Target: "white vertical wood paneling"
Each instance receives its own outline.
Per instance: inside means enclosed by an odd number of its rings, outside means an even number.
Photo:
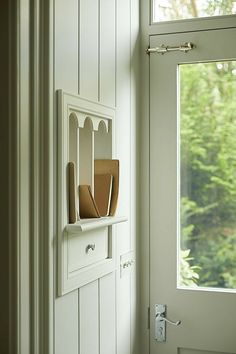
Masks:
[[[74,93],[78,93],[78,0],[70,0],[69,2],[62,0],[55,0],[55,85],[56,89],[62,88],[66,91]]]
[[[130,137],[131,133],[131,82],[130,78],[131,70],[131,25],[130,21],[131,15],[131,9],[130,0],[119,0],[117,3],[117,46],[116,50],[117,56],[116,61],[117,65],[116,78],[116,108],[117,106],[116,123],[117,156],[120,160],[120,187],[118,212],[124,213],[128,216],[129,220],[126,224],[117,226],[117,242],[118,260],[120,255],[129,251],[131,246],[131,234],[130,225],[131,221],[130,216],[131,204],[130,193],[131,187],[130,183],[131,173],[131,156],[130,152],[131,148],[131,141]],[[120,275],[118,270],[117,275],[117,354],[129,354],[133,352],[131,345],[131,282],[130,273],[120,279]]]
[[[55,89],[63,89],[72,93],[78,93],[78,47],[79,43],[78,32],[79,13],[78,4],[78,0],[71,0],[68,2],[64,0],[55,0]],[[55,300],[55,354],[78,354],[78,291],[75,291]]]
[[[131,147],[131,212],[130,216],[131,218],[131,251],[133,249],[136,261],[131,272],[131,348],[131,352],[136,353],[142,352],[140,349],[140,335],[139,337],[140,330],[139,305],[140,298],[139,297],[139,289],[140,283],[138,274],[140,274],[139,269],[139,258],[135,255],[139,254],[139,247],[140,225],[136,225],[136,220],[140,220],[139,214],[140,210],[140,199],[139,174],[136,173],[139,171],[139,149],[141,148],[139,138],[140,109],[141,105],[139,93],[140,87],[140,67],[139,63],[141,54],[139,42],[139,0],[131,0],[131,16],[130,20],[131,24],[131,118],[131,137],[130,141]]]
[[[137,269],[140,268],[135,265],[139,262],[137,262],[137,257],[136,260],[136,264],[134,264],[133,268],[131,271],[130,279],[131,283],[131,290],[130,294],[131,300],[130,307],[131,305],[130,317],[131,339],[130,338],[131,344],[131,353],[139,353],[140,349],[140,334],[139,336],[140,331],[139,304],[140,304],[139,295],[139,285],[140,287],[139,279],[137,279]]]
[[[140,212],[140,237],[139,241],[140,253],[140,267],[139,278],[142,285],[139,291],[140,301],[142,305],[140,309],[140,353],[150,353],[150,330],[147,329],[148,313],[147,309],[148,309],[150,301],[149,286],[150,288],[149,275],[149,264],[150,238],[149,215],[150,211],[149,206],[150,206],[149,193],[149,172],[150,168],[149,161],[149,143],[148,145],[150,131],[149,114],[149,108],[150,104],[149,97],[149,71],[150,59],[148,55],[143,55],[141,59],[142,87],[141,89],[142,93],[142,104],[140,108],[140,114],[141,118],[139,127],[140,131],[140,167],[139,172],[140,184],[142,187],[142,193],[140,193],[140,206],[142,206],[142,213]],[[150,11],[149,6],[147,6],[146,0],[140,0],[141,23],[140,21],[141,29],[141,53],[144,53],[149,43],[150,17]]]
[[[99,292],[98,281],[95,281],[79,289],[79,324],[80,322],[79,331],[79,337],[80,347],[79,354],[99,354],[99,297]]]
[[[117,350],[117,354],[131,354],[131,334],[130,313],[131,309],[130,304],[130,273],[125,276],[121,279],[119,279],[119,271],[118,273],[117,296]]]
[[[57,299],[55,305],[56,314],[55,319],[55,354],[78,354],[78,291],[74,291]]]
[[[131,208],[130,197],[130,166],[131,162],[130,149],[130,136],[131,132],[130,121],[130,101],[131,97],[130,92],[131,87],[130,74],[131,64],[130,57],[131,53],[130,18],[131,14],[130,10],[130,0],[119,0],[117,3],[117,71],[116,102],[117,108],[116,123],[117,156],[120,160],[120,185],[118,211],[128,217],[128,222],[117,227],[119,236],[118,239],[120,254],[125,253],[129,251],[131,242],[130,235],[130,212]]]
[[[101,102],[111,106],[115,106],[115,61],[116,33],[115,28],[116,24],[115,13],[115,0],[100,0],[100,52],[100,72],[99,79],[100,88],[99,97]]]
[[[98,23],[99,15],[98,0],[80,0],[80,31],[79,29],[80,37],[80,48],[79,53],[80,57],[79,60],[80,66],[79,70],[80,84],[80,93],[82,96],[92,100],[98,101],[98,73],[99,61],[98,57],[99,28]]]
[[[130,158],[134,159],[135,149],[131,150],[131,144],[134,140],[135,116],[135,92],[131,97],[131,90],[135,85],[135,77],[131,80],[131,61],[131,52],[135,48],[131,46],[131,41],[135,42],[135,35],[131,36],[133,29],[137,30],[136,23],[132,28],[131,19],[131,2],[136,2],[135,15],[137,16],[138,0],[72,0],[68,2],[64,0],[55,0],[55,83],[56,89],[61,88],[72,93],[79,93],[82,97],[116,107],[116,136],[117,156],[120,160],[120,182],[119,205],[117,213],[128,216],[129,221],[123,225],[117,226],[117,255],[119,260],[120,255],[129,251],[134,245],[135,229],[130,227],[135,221],[135,214],[130,212],[132,205],[134,209],[135,199],[130,197],[135,193],[134,176],[131,172],[131,166],[135,167]],[[131,298],[134,294],[135,284],[131,293],[131,278],[129,274],[120,279],[119,270],[117,273],[112,273],[65,296],[56,300],[56,315],[55,319],[56,333],[56,354],[130,354],[134,352],[131,340],[131,311],[135,313],[135,308],[131,306]],[[131,108],[134,112],[131,119]]]
[[[131,244],[131,230],[130,226],[132,221],[130,217],[131,201],[131,139],[131,25],[130,21],[131,15],[131,0],[119,0],[117,3],[117,47],[116,51],[117,55],[116,64],[117,62],[116,83],[116,105],[117,109],[116,116],[116,134],[117,156],[120,160],[120,188],[118,213],[127,215],[130,221],[125,224],[117,226],[117,244],[118,258],[122,254],[126,253],[130,250]],[[131,278],[129,273],[121,278],[118,270],[117,275],[117,354],[131,354]]]
[[[139,143],[139,132],[138,134],[140,109],[141,105],[139,94],[140,82],[139,57],[140,53],[139,36],[139,0],[131,0],[131,67],[131,130],[130,139],[131,153],[130,157],[131,163],[130,165],[131,169],[131,221],[132,219],[131,228],[131,249],[134,250],[136,249],[136,224],[135,222],[137,210],[139,206],[139,191],[137,191],[137,181],[139,176],[136,171],[138,170],[139,158],[139,152],[138,148],[140,148]]]
[[[116,354],[116,295],[115,274],[114,272],[100,279],[99,284],[100,282],[100,354]]]

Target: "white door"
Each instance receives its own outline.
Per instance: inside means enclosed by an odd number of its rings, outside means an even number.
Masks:
[[[151,354],[187,354],[236,353],[236,275],[236,103],[236,29],[231,29],[151,36],[150,47],[159,47],[163,44],[176,47],[187,42],[192,43],[197,47],[187,53],[177,51],[162,54],[150,53],[150,348]],[[181,320],[181,325],[166,324],[166,332],[163,328],[164,318],[160,312],[161,307],[156,308],[155,304],[166,305],[168,318],[174,321]]]

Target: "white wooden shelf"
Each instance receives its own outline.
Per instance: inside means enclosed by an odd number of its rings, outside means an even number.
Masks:
[[[70,234],[75,234],[92,230],[116,224],[127,221],[127,218],[123,216],[112,216],[108,217],[96,218],[87,219],[83,219],[73,224],[67,224],[65,230]]]
[[[90,101],[79,96],[70,94],[60,90],[58,92],[58,210],[57,214],[58,252],[58,295],[61,296],[86,284],[100,278],[116,269],[115,254],[116,256],[115,246],[116,228],[112,225],[126,221],[127,217],[117,216],[80,220],[73,224],[68,224],[69,220],[68,171],[68,163],[73,161],[75,168],[75,180],[76,186],[83,185],[89,185],[93,195],[94,191],[94,160],[105,159],[115,159],[115,108],[106,106],[98,102]]]

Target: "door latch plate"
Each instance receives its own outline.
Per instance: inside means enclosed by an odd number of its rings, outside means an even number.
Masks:
[[[163,319],[164,316],[165,318],[166,312],[166,305],[160,304],[156,304],[155,307],[155,338],[157,342],[165,342],[166,340],[166,323]]]

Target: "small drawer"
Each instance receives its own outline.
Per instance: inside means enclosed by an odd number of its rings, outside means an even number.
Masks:
[[[94,230],[92,230],[78,234],[68,234],[68,269],[69,273],[75,272],[82,268],[93,264],[100,261],[105,260],[108,256],[108,227],[107,227]]]

